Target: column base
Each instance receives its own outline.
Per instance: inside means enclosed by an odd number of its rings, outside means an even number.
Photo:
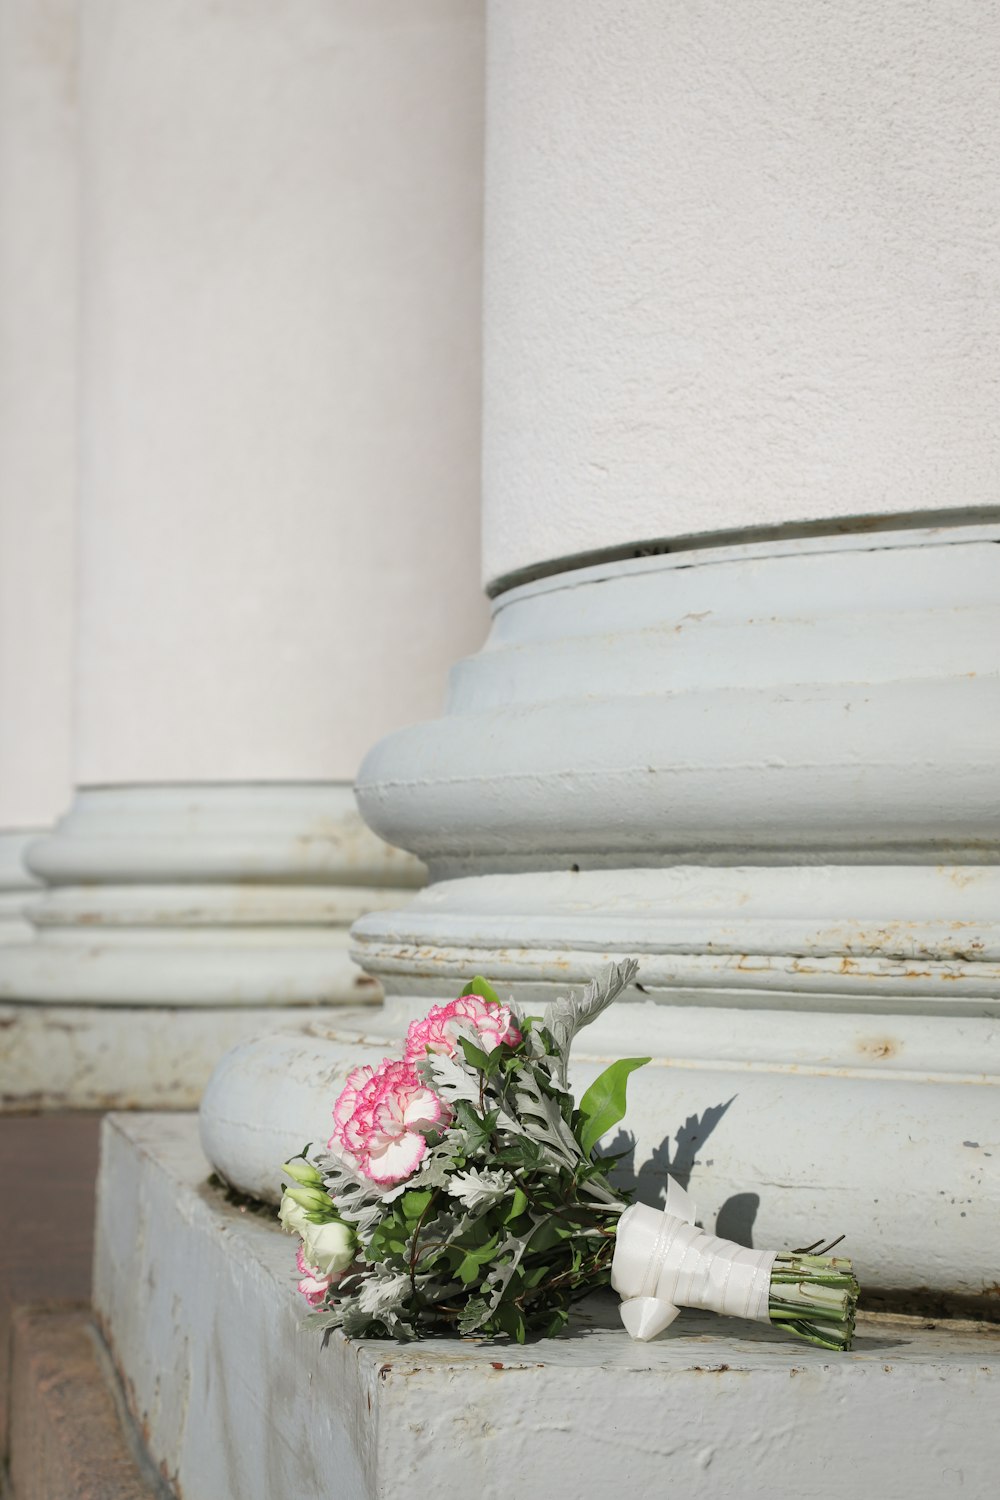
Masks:
[[[325,1006],[375,1002],[379,985],[352,962],[348,949],[349,926],[362,912],[407,901],[424,876],[419,861],[383,844],[362,825],[349,787],[338,784],[267,785],[83,788],[56,829],[30,846],[30,869],[43,884],[25,909],[31,938],[0,947],[0,1018],[7,1029],[0,1090],[6,1108],[191,1107],[219,1055],[246,1036]]]
[[[628,1117],[644,1182],[654,1185],[669,1168],[690,1185],[707,1223],[743,1215],[758,1244],[799,1245],[843,1233],[865,1284],[899,1295],[996,1300],[995,1224],[1000,1213],[1000,810],[995,790],[1000,714],[995,642],[1000,636],[1000,527],[957,524],[695,548],[567,570],[499,594],[487,647],[454,669],[446,715],[388,737],[369,752],[359,774],[358,802],[372,827],[427,861],[433,882],[405,912],[373,912],[355,925],[356,957],[403,1013],[451,996],[478,971],[533,1010],[565,984],[581,984],[611,958],[638,957],[640,986],[580,1039],[578,1081],[610,1057],[651,1055],[655,1061],[631,1080]]]
[[[25,860],[26,851],[34,842],[45,834],[46,829],[11,830],[0,832],[0,945],[23,942],[31,936],[31,926],[25,915],[25,908],[38,893],[41,883],[28,869]]]
[[[94,1302],[152,1462],[186,1500],[269,1500],[275,1494],[325,1500],[335,1475],[338,1497],[357,1500],[413,1489],[451,1497],[474,1489],[487,1497],[516,1492],[522,1500],[618,1493],[624,1484],[639,1493],[770,1500],[777,1495],[840,1496],[863,1483],[872,1493],[932,1500],[963,1485],[969,1493],[989,1493],[1000,1456],[993,1387],[1000,1368],[1000,1330],[968,1324],[946,1327],[906,1318],[861,1317],[855,1350],[839,1357],[784,1340],[770,1330],[685,1312],[667,1337],[646,1346],[629,1342],[610,1299],[584,1304],[566,1337],[519,1346],[465,1339],[406,1345],[319,1337],[300,1327],[304,1305],[296,1292],[292,1243],[273,1222],[230,1205],[206,1183],[208,1165],[198,1150],[194,1119],[137,1116],[105,1122]]]

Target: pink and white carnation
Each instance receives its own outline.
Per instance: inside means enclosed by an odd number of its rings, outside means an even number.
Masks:
[[[300,1246],[297,1251],[296,1262],[302,1279],[298,1283],[298,1290],[306,1299],[313,1308],[322,1304],[330,1287],[337,1277],[320,1275],[318,1269],[309,1265]]]
[[[502,1043],[517,1047],[523,1037],[515,1022],[509,1006],[492,1002],[474,994],[466,994],[445,1005],[433,1007],[424,1019],[412,1023],[408,1029],[404,1058],[407,1063],[413,1064],[429,1052],[454,1056],[457,1050],[460,1032],[471,1030],[478,1034],[483,1050],[488,1053]]]
[[[445,1128],[452,1118],[450,1108],[424,1083],[410,1063],[383,1059],[376,1070],[366,1065],[353,1069],[333,1109],[335,1128],[327,1147],[349,1159],[365,1177],[381,1185],[391,1185],[407,1179],[416,1170],[429,1148],[423,1132],[436,1127]]]

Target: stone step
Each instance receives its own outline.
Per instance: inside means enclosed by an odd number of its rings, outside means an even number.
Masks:
[[[14,1500],[164,1500],[165,1489],[143,1473],[143,1463],[119,1410],[111,1371],[88,1310],[54,1306],[18,1307],[13,1314],[10,1428],[10,1475]]]
[[[0,1457],[6,1454],[11,1321],[17,1306],[47,1302],[57,1297],[65,1303],[89,1303],[91,1287],[95,1191],[98,1157],[99,1116],[82,1112],[0,1117],[0,1305]]]
[[[305,1307],[296,1291],[292,1243],[271,1219],[232,1205],[210,1184],[194,1116],[117,1115],[105,1120],[95,1253],[95,1305],[151,1458],[186,1500],[363,1500],[414,1492],[449,1497],[475,1493],[477,1500],[580,1500],[627,1493],[692,1500],[771,1500],[878,1495],[880,1500],[940,1500],[944,1494],[992,1495],[1000,1457],[997,1411],[1000,1328],[968,1323],[945,1326],[901,1317],[863,1318],[854,1350],[838,1357],[782,1338],[773,1330],[694,1314],[682,1315],[669,1335],[649,1345],[632,1344],[621,1329],[613,1303],[599,1301],[581,1311],[568,1336],[517,1346],[473,1340],[441,1340],[414,1345],[322,1338],[300,1326]]]

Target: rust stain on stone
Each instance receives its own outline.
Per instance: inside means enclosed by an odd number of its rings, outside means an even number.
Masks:
[[[896,1056],[901,1049],[901,1043],[889,1037],[871,1037],[860,1039],[857,1045],[858,1052],[869,1057],[883,1059]]]

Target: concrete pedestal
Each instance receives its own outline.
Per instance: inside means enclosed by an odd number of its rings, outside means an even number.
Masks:
[[[971,1324],[936,1326],[903,1318],[863,1319],[854,1351],[835,1357],[759,1329],[689,1313],[653,1345],[633,1345],[618,1325],[612,1300],[584,1305],[567,1336],[520,1347],[469,1340],[402,1345],[321,1337],[299,1327],[304,1306],[295,1289],[292,1243],[271,1220],[230,1206],[207,1181],[194,1118],[139,1115],[105,1122],[94,1299],[131,1408],[154,1463],[186,1500],[367,1499],[405,1491],[452,1496],[475,1492],[487,1500],[583,1500],[627,1490],[653,1497],[845,1497],[869,1492],[890,1500],[939,1500],[943,1493],[990,1494],[1000,1453],[995,1420],[1000,1331]]]

